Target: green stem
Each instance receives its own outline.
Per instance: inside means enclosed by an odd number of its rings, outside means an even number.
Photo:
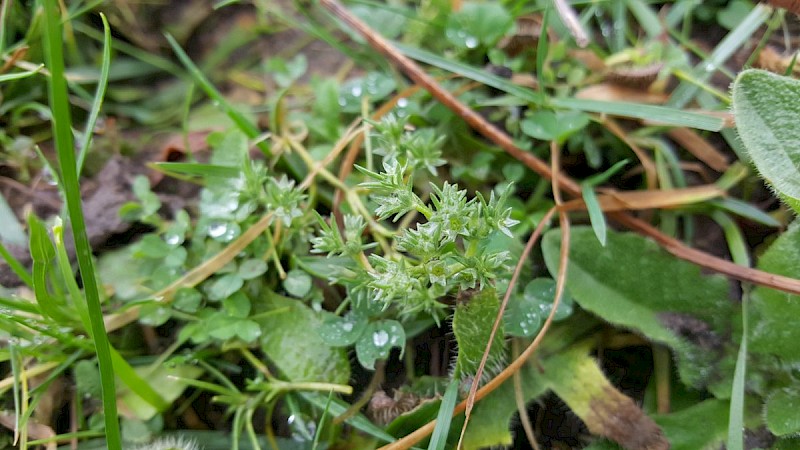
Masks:
[[[44,42],[47,65],[52,75],[49,80],[49,96],[53,119],[52,125],[69,216],[71,222],[77,257],[84,288],[91,324],[92,333],[100,370],[106,434],[106,445],[111,450],[121,450],[122,446],[117,413],[115,379],[108,339],[106,333],[92,258],[92,250],[88,241],[82,209],[71,128],[71,119],[63,54],[61,18],[55,0],[45,0],[43,4],[45,13]]]

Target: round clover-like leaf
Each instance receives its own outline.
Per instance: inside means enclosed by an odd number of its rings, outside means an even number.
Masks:
[[[589,116],[583,112],[577,111],[561,111],[555,112],[548,110],[541,110],[524,119],[521,123],[521,130],[526,134],[537,139],[551,141],[563,142],[573,134],[588,125],[589,121]]]
[[[244,261],[239,265],[238,272],[239,275],[242,279],[247,280],[255,278],[263,274],[267,271],[267,265],[265,261],[260,259],[249,259]]]
[[[398,347],[403,349],[405,344],[405,333],[403,327],[399,322],[391,320],[386,320],[372,323],[367,326],[365,331],[356,342],[356,349],[357,357],[362,366],[373,371],[376,359],[384,359],[388,357],[390,352],[393,347]]]
[[[284,288],[289,295],[296,297],[301,298],[306,296],[312,288],[312,277],[303,270],[295,269],[288,272],[286,278],[283,283]]]
[[[226,311],[230,316],[241,319],[248,317],[251,309],[251,303],[248,297],[242,291],[238,291],[223,300],[223,305]]]
[[[343,318],[332,315],[324,320],[318,331],[321,338],[328,344],[335,347],[340,347],[352,345],[363,334],[367,327],[368,323],[367,318],[350,313]]]
[[[244,281],[238,274],[226,274],[213,281],[207,289],[207,294],[210,300],[218,301],[227,298],[235,292],[242,288]]]

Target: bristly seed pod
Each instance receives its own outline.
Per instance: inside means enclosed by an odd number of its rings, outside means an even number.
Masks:
[[[641,67],[619,67],[610,69],[606,76],[607,80],[615,84],[626,87],[630,87],[640,89],[647,89],[657,78],[664,64],[660,62]]]
[[[376,423],[383,426],[391,422],[399,416],[414,409],[420,402],[420,398],[411,393],[395,390],[394,394],[394,398],[390,398],[384,390],[378,390],[373,395],[369,403],[367,410],[368,416]]]

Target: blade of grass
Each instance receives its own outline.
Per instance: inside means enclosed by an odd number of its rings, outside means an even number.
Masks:
[[[780,227],[781,223],[773,217],[750,204],[735,198],[723,198],[710,201],[710,204],[721,209],[735,214],[761,224],[772,227]]]
[[[0,3],[0,56],[5,52],[5,39],[6,21],[11,3],[11,0],[2,0],[2,3]]]
[[[582,184],[582,197],[589,215],[591,225],[596,236],[602,247],[604,247],[606,243],[607,233],[607,224],[603,212],[593,188],[587,184]]]
[[[315,434],[312,446],[312,450],[317,450],[321,433],[323,428],[325,424],[325,419],[328,418],[330,405],[333,397],[333,392],[332,389],[329,393],[327,401],[324,408],[317,428]]]
[[[433,432],[429,443],[428,450],[444,450],[447,440],[453,415],[453,411],[458,399],[458,388],[461,380],[454,378],[448,386],[442,399],[438,413],[436,422],[436,426]]]
[[[100,17],[103,24],[104,36],[100,77],[98,81],[90,112],[79,147],[79,153],[77,165],[77,174],[80,175],[92,138],[95,125],[104,100],[109,78],[111,57],[111,41],[110,28],[106,16],[100,12]]]
[[[548,100],[550,106],[568,109],[575,109],[588,112],[603,113],[618,116],[636,118],[676,126],[683,126],[711,131],[719,131],[724,126],[724,121],[720,118],[698,113],[668,107],[625,102],[617,102],[570,98],[552,98]],[[408,57],[457,74],[500,90],[523,99],[537,105],[545,104],[541,94],[533,90],[516,85],[507,80],[484,71],[422,50],[396,43],[392,43],[395,47]]]
[[[173,50],[181,62],[187,69],[193,81],[198,84],[214,103],[218,107],[227,115],[248,138],[253,139],[257,138],[261,133],[253,123],[237,109],[233,107],[200,70],[183,50],[174,38],[167,32],[165,36]],[[271,156],[271,151],[266,140],[262,140],[256,144],[267,157]]]
[[[26,78],[36,74],[40,72],[45,65],[40,65],[34,69],[22,72],[13,73],[0,75],[0,82],[4,82]]]
[[[345,421],[355,428],[384,442],[394,442],[396,439],[391,435],[387,433],[381,428],[374,424],[361,414],[356,414]],[[320,409],[324,409],[327,402],[326,398],[320,394],[308,392],[298,392],[299,396],[314,406]],[[339,399],[333,398],[328,408],[332,415],[338,416],[347,411],[348,407],[346,403]]]
[[[231,178],[235,178],[239,176],[240,172],[238,168],[234,167],[210,164],[192,163],[164,162],[151,163],[150,166],[168,175],[172,176],[176,175],[183,176],[210,177]]]
[[[649,4],[641,0],[624,0],[628,8],[635,17],[641,29],[645,31],[649,39],[656,39],[661,36],[664,30],[661,21],[653,11]]]
[[[51,75],[48,85],[50,105],[53,117],[52,127],[60,166],[66,203],[72,228],[78,262],[91,320],[93,339],[99,363],[107,445],[110,450],[122,450],[117,410],[114,372],[108,340],[105,330],[92,257],[92,250],[86,234],[86,228],[81,206],[80,190],[75,161],[70,110],[62,48],[61,17],[55,0],[43,0],[45,30],[43,36],[47,65]]]
[[[771,12],[771,8],[762,4],[757,4],[748,16],[720,42],[708,58],[698,64],[694,71],[695,79],[707,81],[719,67],[738,50],[767,19]],[[674,91],[666,105],[675,108],[682,108],[693,100],[699,89],[697,86],[684,82]]]
[[[731,450],[744,450],[744,413],[745,381],[747,358],[748,303],[749,297],[749,285],[743,283],[742,310],[742,337],[735,367],[732,385],[727,443],[727,448]],[[722,228],[733,260],[738,264],[749,267],[751,263],[744,238],[739,228],[730,216],[721,211],[714,211],[710,217]]]

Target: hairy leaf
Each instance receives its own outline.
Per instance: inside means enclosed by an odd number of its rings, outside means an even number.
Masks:
[[[739,134],[754,163],[765,180],[780,193],[783,199],[798,212],[800,212],[800,128],[796,127],[800,119],[800,81],[761,70],[746,70],[738,75],[733,88],[733,109]]]
[[[634,234],[609,233],[606,247],[601,246],[590,227],[575,227],[572,232],[567,287],[575,300],[585,309],[616,325],[635,330],[653,340],[670,346],[677,354],[681,379],[689,385],[701,386],[710,382],[715,372],[715,366],[723,356],[725,346],[722,337],[730,332],[730,322],[733,312],[732,303],[728,298],[728,283],[721,276],[703,276],[698,267],[666,254],[653,242]],[[544,235],[543,252],[549,271],[555,276],[557,271],[560,245],[560,230],[554,230]]]

